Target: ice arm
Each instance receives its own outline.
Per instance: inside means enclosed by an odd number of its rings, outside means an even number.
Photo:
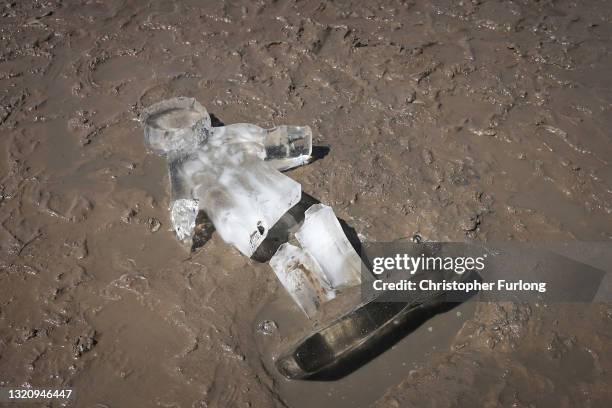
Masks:
[[[266,154],[266,160],[271,162],[274,167],[281,171],[287,170],[308,163],[312,153],[312,132],[309,126],[278,126],[280,127],[268,130],[264,142]]]
[[[266,129],[250,124],[235,124],[227,126],[212,128],[212,135],[208,141],[209,145],[228,152],[250,154],[270,162],[277,170],[284,171],[308,163],[312,152],[312,132],[309,126],[280,126],[270,129]]]

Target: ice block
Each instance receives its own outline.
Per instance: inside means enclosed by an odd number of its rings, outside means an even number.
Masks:
[[[334,289],[339,289],[359,285],[361,281],[362,261],[346,237],[339,222],[334,214],[332,208],[323,204],[315,204],[306,211],[304,222],[295,235],[302,248],[310,254],[319,264]]]
[[[335,297],[335,293],[317,262],[306,252],[302,249],[288,243],[282,244],[270,261],[270,265],[283,286],[294,300],[309,318],[313,318],[318,310],[321,304]]]

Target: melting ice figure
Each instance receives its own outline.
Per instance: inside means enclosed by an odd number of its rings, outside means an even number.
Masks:
[[[326,317],[321,305],[337,297],[339,293],[360,283],[364,267],[360,258],[349,242],[331,208],[322,204],[313,204],[303,199],[300,184],[280,172],[307,163],[312,151],[312,134],[309,127],[287,126],[266,129],[250,124],[238,124],[212,128],[210,118],[205,108],[192,98],[174,98],[151,106],[143,112],[141,119],[144,124],[146,145],[153,151],[166,157],[169,167],[171,190],[171,223],[180,241],[193,245],[200,240],[205,241],[214,226],[220,237],[245,255],[256,259],[271,243],[280,245],[270,260],[270,264],[279,280],[295,302],[309,318]],[[434,293],[408,302],[362,301],[358,304],[350,304],[353,299],[349,294],[339,301],[349,300],[348,311],[336,312],[335,320],[317,328],[277,358],[275,364],[280,372],[288,378],[309,378],[343,361],[353,361],[353,356],[371,356],[381,340],[406,321],[417,322],[426,311],[439,308],[443,293]],[[263,333],[270,333],[274,328],[268,325]],[[372,276],[365,274],[362,279],[369,280]]]

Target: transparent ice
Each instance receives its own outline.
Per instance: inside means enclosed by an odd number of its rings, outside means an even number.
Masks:
[[[315,204],[306,210],[304,221],[294,235],[302,248],[286,243],[281,245],[270,261],[271,266],[280,281],[295,301],[309,318],[313,318],[318,310],[321,304],[336,297],[337,293],[343,289],[359,285],[361,281],[361,276],[364,266],[359,256],[348,240],[331,207],[321,204]]]
[[[178,199],[171,202],[170,215],[171,223],[179,240],[183,242],[188,241],[191,237],[195,228],[198,209],[198,204],[197,200],[189,199]]]
[[[343,230],[331,207],[323,204],[317,204],[312,206],[306,211],[304,223],[295,235],[304,250],[317,260],[331,286],[335,289],[341,289],[357,285],[361,283],[362,262],[359,256],[350,243]]]
[[[318,310],[321,304],[335,297],[335,293],[325,275],[316,261],[304,250],[289,243],[281,245],[274,256],[270,261],[270,265],[281,283],[294,300],[309,318],[312,318]]]

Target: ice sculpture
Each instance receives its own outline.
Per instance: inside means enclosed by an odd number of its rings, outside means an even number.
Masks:
[[[360,282],[371,278],[357,253],[350,243],[332,209],[301,193],[301,185],[280,172],[308,163],[312,150],[312,134],[309,127],[287,126],[265,129],[249,123],[212,127],[209,112],[193,98],[172,98],[145,109],[141,116],[145,129],[145,142],[151,150],[166,157],[169,167],[171,190],[170,219],[178,239],[193,246],[198,241],[207,240],[215,229],[223,240],[231,244],[246,256],[257,259],[260,253],[270,253],[270,265],[281,283],[304,313],[318,322],[307,335],[278,357],[275,365],[286,378],[309,378],[339,363],[361,355],[373,355],[374,346],[403,322],[410,320],[414,322],[426,309],[439,307],[440,294],[403,303],[375,302],[371,299],[355,301],[354,294]],[[332,300],[324,306],[331,306],[331,322],[322,305]],[[264,333],[271,333],[273,326],[267,325]]]

